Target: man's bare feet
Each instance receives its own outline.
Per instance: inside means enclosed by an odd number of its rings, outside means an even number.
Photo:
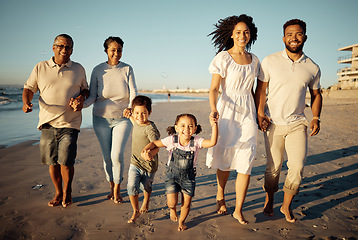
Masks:
[[[178,231],[184,231],[188,228],[187,227],[184,222],[181,222],[180,224],[179,222]]]
[[[52,207],[60,205],[62,201],[62,195],[55,195],[55,196],[49,203],[48,201],[48,206]]]
[[[113,194],[114,193],[109,193],[111,194],[107,195],[107,199],[112,200],[114,199]]]
[[[219,200],[217,200],[217,213],[221,215],[225,215],[227,214],[227,210],[225,202],[225,200],[223,199]]]
[[[170,219],[175,222],[179,221],[178,220],[177,211],[176,213],[176,208],[172,209],[170,209]]]
[[[71,195],[67,195],[69,196],[63,196],[62,206],[65,208],[67,207],[73,203]]]
[[[239,223],[243,225],[247,225],[249,223],[244,217],[242,214],[243,213],[238,213],[234,212],[232,215],[234,219],[235,217],[236,221],[237,219]]]
[[[147,203],[147,204],[143,202],[141,207],[139,211],[141,213],[148,213],[149,205],[149,203]]]
[[[280,209],[281,213],[283,213],[285,215],[286,221],[292,223],[296,222],[297,219],[294,216],[291,210],[287,209],[289,210],[284,210],[282,206]]]
[[[128,223],[135,223],[135,222],[141,214],[137,211],[134,211],[132,216],[128,221]]]

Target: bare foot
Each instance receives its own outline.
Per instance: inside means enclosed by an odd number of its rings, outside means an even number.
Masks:
[[[179,221],[178,220],[178,218],[177,214],[176,209],[170,209],[170,219],[175,222]]]
[[[67,196],[65,196],[63,197],[62,206],[65,208],[72,204],[73,203],[71,195]]]
[[[179,222],[178,231],[184,231],[188,228],[187,227],[184,222],[180,223]]]
[[[236,221],[237,219],[239,223],[243,225],[247,225],[249,223],[244,217],[242,214],[243,213],[238,213],[234,212],[232,215],[234,219],[235,217]]]
[[[282,214],[283,213],[285,215],[286,221],[290,222],[291,223],[297,222],[296,221],[297,219],[295,218],[291,210],[285,210],[285,212],[281,206],[280,210]]]
[[[138,211],[141,213],[148,213],[148,212],[149,207],[147,203],[146,205],[143,201],[143,203],[140,210]]]
[[[109,193],[111,194],[107,195],[107,197],[109,200],[113,200],[114,199],[113,194],[114,193]]]
[[[128,223],[135,223],[135,222],[138,218],[140,215],[141,214],[137,211],[134,211],[132,216],[128,221]]]
[[[62,201],[62,195],[55,195],[55,196],[49,203],[48,201],[48,206],[52,207],[60,205]]]
[[[121,196],[117,197],[119,198],[113,198],[114,203],[118,204],[123,202],[123,200]]]
[[[227,210],[225,202],[225,200],[223,199],[219,200],[217,200],[217,213],[221,215],[225,215],[227,214]]]
[[[275,215],[274,214],[273,206],[274,202],[273,201],[273,197],[270,197],[267,192],[266,194],[265,203],[263,211],[264,215],[271,216]]]

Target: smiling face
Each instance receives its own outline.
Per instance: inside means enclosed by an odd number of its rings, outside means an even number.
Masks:
[[[188,142],[193,134],[195,134],[195,133],[197,129],[194,119],[193,119],[190,117],[186,116],[182,116],[178,121],[176,125],[175,124],[175,129],[179,136],[180,141],[185,140],[183,141]]]
[[[283,39],[283,43],[284,41],[287,50],[292,53],[298,53],[302,52],[303,47],[305,42],[307,38],[303,31],[302,27],[299,25],[290,25],[285,29],[285,33]]]
[[[108,48],[106,52],[108,56],[108,64],[111,65],[117,65],[122,56],[123,47],[118,43],[114,41],[108,45]]]
[[[70,57],[73,51],[73,45],[71,40],[63,37],[58,37],[52,48],[54,53],[54,60],[56,64],[61,65],[67,63],[70,59]]]
[[[150,113],[145,106],[141,106],[137,105],[139,106],[135,106],[133,110],[132,115],[135,121],[138,125],[147,125],[149,122],[148,118],[149,118]]]
[[[232,34],[231,39],[232,37],[235,46],[243,47],[247,47],[246,46],[250,40],[250,31],[248,26],[243,22],[239,22],[235,27]]]

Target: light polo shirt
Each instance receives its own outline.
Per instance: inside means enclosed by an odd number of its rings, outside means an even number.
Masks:
[[[31,90],[33,93],[40,92],[39,103],[40,112],[39,113],[39,119],[38,128],[40,131],[43,124],[47,123],[56,128],[69,128],[80,129],[82,117],[81,112],[74,112],[72,108],[69,105],[70,99],[77,97],[82,90],[89,88],[86,80],[85,71],[81,64],[70,61],[60,66],[55,63],[52,58],[49,60],[38,63],[34,68],[29,78],[24,85],[24,88]]]
[[[285,125],[300,121],[305,121],[306,119],[304,114],[305,106],[305,101],[307,86],[311,89],[316,90],[320,88],[320,67],[304,54],[298,60],[293,62],[288,56],[285,49],[284,50],[268,56],[263,59],[258,79],[264,82],[268,82],[267,97],[265,109],[265,114],[270,117],[275,124],[280,125]]]

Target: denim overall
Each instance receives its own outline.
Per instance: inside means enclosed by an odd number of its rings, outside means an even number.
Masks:
[[[194,196],[195,188],[195,182],[196,170],[193,166],[195,153],[194,151],[187,151],[176,148],[174,148],[172,152],[172,156],[168,166],[167,167],[167,174],[165,182],[167,193],[176,193],[182,190],[186,194],[192,197]],[[191,137],[190,142],[190,147],[194,147],[194,137]],[[179,143],[179,139],[177,135],[174,135],[174,143]]]

